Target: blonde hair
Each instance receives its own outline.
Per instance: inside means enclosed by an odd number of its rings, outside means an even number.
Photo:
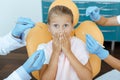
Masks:
[[[48,25],[50,22],[50,20],[52,16],[59,15],[69,15],[71,17],[71,21],[73,24],[73,16],[72,11],[68,8],[67,7],[58,5],[58,6],[53,7],[49,12],[48,15]]]

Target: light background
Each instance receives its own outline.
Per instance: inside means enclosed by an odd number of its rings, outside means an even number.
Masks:
[[[21,17],[26,17],[30,18],[35,22],[41,22],[42,20],[42,15],[41,4],[41,0],[0,0],[0,36],[2,36],[6,34],[11,31],[14,27],[18,18]],[[105,2],[109,1],[114,2],[112,1],[116,2],[120,2],[120,0],[84,0],[85,1],[105,1]],[[79,0],[73,0],[76,1],[81,1]],[[80,0],[82,1],[84,1],[82,0]]]

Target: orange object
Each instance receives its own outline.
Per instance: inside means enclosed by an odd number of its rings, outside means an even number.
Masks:
[[[37,23],[34,28],[31,29],[27,36],[26,40],[26,44],[28,55],[29,56],[31,56],[36,50],[39,44],[44,43],[46,43],[52,39],[52,37],[49,31],[48,32],[48,28],[46,24],[42,23]],[[41,71],[35,71],[31,73],[33,74],[33,76],[38,80],[40,79],[40,74],[39,76],[40,72]]]
[[[79,17],[80,14],[78,9],[74,2],[71,0],[55,0],[51,5],[49,9],[49,10],[54,7],[58,5],[66,6],[67,7],[72,11],[73,15],[73,24],[74,26],[78,23]]]
[[[86,34],[89,34],[93,36],[93,39],[94,37],[96,41],[97,40],[102,46],[104,42],[104,38],[102,33],[95,23],[91,21],[85,21],[81,23],[75,30],[75,36],[79,38],[85,42],[86,42]],[[93,54],[90,54],[90,62],[93,72],[92,70],[93,74],[93,78],[94,77],[100,72],[101,66],[101,60],[98,58],[99,57]]]
[[[86,38],[85,37],[86,34],[89,34],[93,36],[93,38],[94,38],[102,45],[103,45],[104,39],[104,38],[101,31],[100,30],[94,22],[90,21],[85,21],[81,23],[75,30],[75,35],[79,38],[83,40],[85,43]]]
[[[26,38],[27,46],[26,44],[28,53],[29,56],[36,51],[37,47],[40,43],[45,43],[49,42],[52,38],[51,34],[49,33],[47,25],[43,23],[37,23],[35,27],[31,29],[29,33],[28,32],[27,40]],[[95,23],[94,23],[90,21],[86,21],[82,23],[81,24],[76,30],[75,28],[75,33],[76,37],[80,38],[81,39],[85,42],[85,34],[88,33],[90,34],[97,40],[102,44],[103,44],[103,36],[101,32]],[[92,67],[93,73],[93,77],[94,77],[99,73],[101,65],[101,61],[96,55],[90,54],[90,63]],[[32,73],[34,77],[38,80],[40,79],[40,71],[35,71]],[[84,34],[81,33],[84,32]]]

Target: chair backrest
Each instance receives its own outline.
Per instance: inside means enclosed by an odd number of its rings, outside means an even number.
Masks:
[[[52,39],[51,35],[48,30],[48,28],[46,24],[42,23],[41,24],[40,22],[36,24],[34,28],[31,29],[26,38],[26,46],[28,54],[28,56],[31,56],[36,50],[39,44],[44,43],[46,43]],[[35,71],[31,73],[33,74],[33,76],[38,80],[40,79],[40,74],[39,76],[40,72],[41,71]]]
[[[85,42],[86,42],[86,37],[85,39],[86,34],[88,34],[92,35],[102,46],[104,42],[104,38],[102,33],[95,23],[91,21],[85,21],[81,23],[75,30],[75,36],[79,38]],[[90,54],[90,63],[92,68],[93,76],[94,77],[100,72],[101,66],[101,61],[98,56],[94,55],[95,54]]]
[[[29,56],[35,52],[37,48],[38,45],[42,43],[46,43],[50,41],[52,38],[51,34],[49,32],[46,24],[42,23],[37,23],[35,27],[31,29],[29,33],[28,34],[27,38],[26,39],[26,44],[28,45],[26,45],[28,53]],[[75,36],[83,40],[84,42],[85,40],[85,35],[86,33],[90,34],[97,40],[101,43],[103,44],[103,36],[101,32],[98,28],[96,24],[90,21],[86,21],[82,23],[81,24],[78,28],[75,29]],[[94,77],[99,73],[101,65],[101,61],[96,55],[90,54],[90,63],[92,67],[93,73],[93,77]],[[38,80],[40,79],[40,71],[36,71],[32,73],[34,77]]]

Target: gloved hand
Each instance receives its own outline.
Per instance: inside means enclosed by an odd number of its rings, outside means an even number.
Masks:
[[[27,18],[21,18],[23,17],[19,18],[14,29],[12,31],[12,35],[19,38],[22,36],[22,33],[25,33],[23,32],[29,28],[31,28],[35,26],[35,24],[32,20],[31,22],[31,19]]]
[[[100,13],[100,9],[99,8],[95,6],[90,6],[92,7],[88,7],[86,10],[86,16],[90,16],[90,17],[93,21],[97,21],[100,20],[100,16],[101,18]]]
[[[87,34],[86,37],[86,43],[87,49],[90,53],[95,54],[101,59],[103,60],[108,57],[109,53],[108,51],[102,48],[102,47],[91,35]]]
[[[41,69],[42,66],[45,60],[45,57],[44,50],[39,50],[34,53],[33,54],[33,55],[28,58],[26,62],[22,65],[26,71],[26,72],[31,73],[33,71]]]

